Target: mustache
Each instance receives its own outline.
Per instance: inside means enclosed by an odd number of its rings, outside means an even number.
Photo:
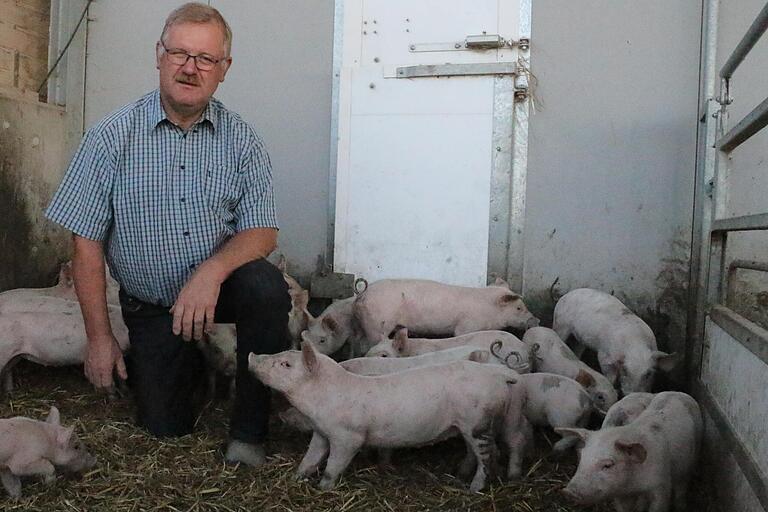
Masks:
[[[179,74],[179,75],[175,77],[176,81],[182,83],[192,85],[199,85],[199,81],[197,79],[194,75]]]

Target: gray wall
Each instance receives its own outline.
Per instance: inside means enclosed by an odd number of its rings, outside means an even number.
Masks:
[[[701,9],[700,0],[621,2],[606,0],[584,0],[577,2],[534,0],[532,16],[531,68],[539,83],[534,93],[541,106],[531,118],[526,204],[524,292],[532,307],[545,317],[551,312],[550,285],[559,278],[554,290],[557,296],[577,287],[592,287],[616,294],[650,323],[664,348],[683,351],[686,298],[691,243]]]
[[[241,114],[265,140],[274,168],[274,178],[281,229],[278,251],[287,255],[290,273],[305,277],[314,270],[317,257],[326,251],[332,64],[333,0],[264,0],[256,2],[246,0],[208,1],[222,12],[233,29],[233,65],[216,94],[227,106]],[[159,37],[166,15],[182,1],[162,2],[139,0],[128,2],[96,2],[92,3],[89,27],[86,98],[86,127],[113,110],[158,86],[154,59],[154,46]]]
[[[0,253],[0,291],[12,288],[48,286],[55,283],[59,263],[69,257],[70,236],[45,219],[43,212],[59,182],[62,172],[78,143],[82,132],[83,86],[85,59],[85,24],[76,34],[62,63],[66,63],[67,72],[61,86],[66,92],[66,106],[38,103],[36,94],[17,95],[7,90],[0,91],[0,233],[2,237],[2,249]],[[68,2],[69,9],[64,13],[61,29],[67,39],[74,29],[85,4],[84,0]]]

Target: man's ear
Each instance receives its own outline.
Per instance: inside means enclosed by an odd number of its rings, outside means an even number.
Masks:
[[[306,341],[301,344],[302,358],[303,363],[307,371],[311,373],[315,371],[318,365],[317,354],[311,342]]]
[[[231,66],[232,62],[232,57],[230,56],[225,59],[221,62],[218,64],[223,67],[222,68],[222,73],[221,77],[219,81],[224,82],[226,74]]]
[[[162,56],[162,52],[165,51],[163,50],[161,41],[157,41],[156,46],[156,69],[160,70],[160,60]]]

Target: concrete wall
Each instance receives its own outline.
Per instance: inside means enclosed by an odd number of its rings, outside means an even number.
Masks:
[[[69,236],[44,219],[42,212],[47,205],[74,150],[82,133],[83,85],[85,46],[85,30],[82,26],[73,40],[66,57],[69,72],[63,86],[66,91],[66,106],[58,106],[37,102],[37,94],[23,94],[18,89],[0,88],[0,235],[3,239],[0,254],[0,290],[18,287],[45,286],[53,283],[58,270],[58,263],[69,258]],[[67,37],[72,33],[85,3],[81,0],[70,2],[62,24]]]
[[[304,279],[314,270],[317,256],[326,252],[332,65],[333,0],[247,1],[210,1],[227,19],[233,31],[233,66],[215,95],[252,124],[265,141],[273,164],[278,214],[281,230],[278,251],[288,256],[290,272]],[[182,1],[162,2],[142,0],[127,2],[94,2],[89,27],[89,50],[86,91],[86,126],[92,125],[107,113],[157,87],[154,50],[167,14]]]
[[[602,0],[563,1],[535,0],[532,5],[532,70],[539,82],[534,92],[540,106],[531,117],[526,204],[524,293],[533,308],[546,318],[551,312],[550,286],[557,280],[554,290],[557,296],[577,287],[591,287],[614,293],[650,323],[664,348],[682,351],[691,240],[701,9],[700,0],[625,2]]]

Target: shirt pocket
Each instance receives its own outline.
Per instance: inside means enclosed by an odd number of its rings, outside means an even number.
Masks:
[[[231,223],[234,219],[234,212],[241,198],[242,175],[235,170],[224,165],[214,164],[210,164],[203,167],[203,173],[204,199],[208,208],[226,223]]]

